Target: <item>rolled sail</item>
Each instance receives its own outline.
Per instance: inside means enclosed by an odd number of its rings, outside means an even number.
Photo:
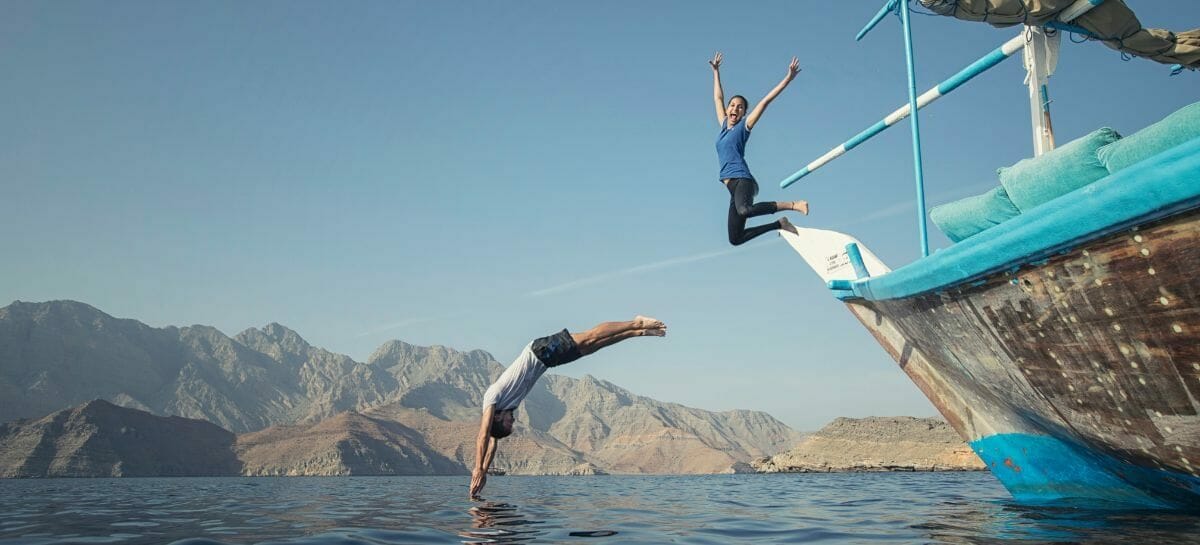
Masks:
[[[1162,29],[1145,29],[1136,16],[1125,4],[1123,0],[1107,0],[1069,23],[1091,33],[1090,39],[1100,40],[1111,48],[1139,57],[1147,58],[1165,64],[1178,64],[1190,69],[1200,68],[1200,28],[1177,33]],[[1000,27],[1018,24],[1040,26],[1050,21],[1072,4],[1074,0],[919,0],[924,7],[937,14],[969,21],[984,22]]]

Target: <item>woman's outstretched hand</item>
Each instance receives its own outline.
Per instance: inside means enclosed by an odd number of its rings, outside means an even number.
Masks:
[[[715,71],[718,70],[723,59],[722,53],[716,52],[713,57],[709,62],[710,65]]]
[[[793,57],[790,64],[788,68],[788,73],[786,77],[786,81],[790,81],[795,78],[799,71],[801,71],[797,57]]]

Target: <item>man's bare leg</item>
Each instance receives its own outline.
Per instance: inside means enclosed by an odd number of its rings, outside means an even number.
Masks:
[[[588,355],[602,348],[630,338],[641,336],[666,336],[666,325],[659,320],[639,315],[633,320],[621,322],[604,322],[584,332],[571,334],[582,355]]]

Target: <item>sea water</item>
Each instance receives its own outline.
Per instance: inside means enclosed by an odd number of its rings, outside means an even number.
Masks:
[[[175,543],[179,545],[266,543],[308,544],[567,543],[885,543],[1180,543],[1200,540],[1200,516],[1171,512],[1104,510],[1022,506],[1013,502],[996,480],[987,472],[962,473],[889,473],[678,476],[490,477],[481,502],[467,500],[468,477],[223,478],[160,478],[0,480],[0,544],[117,543]]]

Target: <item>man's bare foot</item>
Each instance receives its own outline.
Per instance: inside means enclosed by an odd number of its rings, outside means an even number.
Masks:
[[[798,229],[785,217],[783,217],[778,220],[780,224],[780,230],[786,231],[796,235],[798,235]]]
[[[802,200],[798,201],[792,201],[788,203],[788,209],[792,210],[797,211],[804,215],[808,215],[808,205],[807,201]]]
[[[640,315],[636,315],[633,321],[633,325],[635,329],[665,329],[666,327],[665,323],[657,319]]]
[[[638,330],[641,336],[648,336],[665,337],[666,333],[665,325],[664,327],[656,328],[642,329]]]

